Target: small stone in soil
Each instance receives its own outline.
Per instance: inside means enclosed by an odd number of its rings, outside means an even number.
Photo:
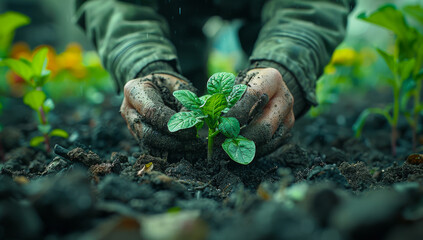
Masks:
[[[90,166],[89,170],[93,175],[98,176],[103,176],[107,174],[111,173],[112,168],[112,164],[110,163],[100,163],[102,164],[98,164]]]
[[[124,163],[128,162],[128,157],[118,152],[112,152],[111,157],[111,161],[113,162],[117,162]]]
[[[91,151],[88,152],[88,153],[83,150],[83,149],[78,147],[70,151],[69,151],[68,155],[71,161],[83,163],[85,166],[90,167],[91,165],[100,164],[101,162],[101,160],[99,156],[95,153]]]
[[[61,158],[62,157],[55,157],[47,166],[43,173],[41,174],[44,175],[49,174],[56,173],[64,169],[69,166],[69,163]]]

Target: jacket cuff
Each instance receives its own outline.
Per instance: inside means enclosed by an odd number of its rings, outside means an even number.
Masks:
[[[293,109],[295,117],[298,118],[305,114],[309,109],[311,107],[311,103],[306,99],[304,90],[298,82],[294,75],[284,67],[280,64],[273,61],[267,60],[261,60],[257,61],[253,61],[251,64],[249,69],[260,68],[268,68],[268,67],[277,69],[281,73],[283,80],[287,86],[289,90],[293,96],[294,100],[294,105]]]

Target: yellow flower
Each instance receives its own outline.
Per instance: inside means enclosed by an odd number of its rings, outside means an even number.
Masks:
[[[350,48],[344,48],[342,49],[337,49],[332,56],[331,63],[331,64],[338,65],[350,66],[354,64],[356,59],[357,59],[357,53],[354,49]]]
[[[67,70],[73,74],[71,75],[73,75],[78,78],[82,78],[86,76],[86,70],[82,63],[83,59],[82,49],[80,45],[76,43],[72,43],[67,46],[67,47],[65,51],[57,56],[57,64],[59,65],[59,69],[63,70]]]
[[[327,74],[331,75],[336,73],[336,67],[332,64],[328,64],[324,69],[324,73]]]

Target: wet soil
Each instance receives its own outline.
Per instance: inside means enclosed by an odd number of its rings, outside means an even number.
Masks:
[[[51,123],[70,132],[70,139],[52,139],[53,144],[58,144],[53,153],[47,153],[41,149],[28,147],[29,139],[36,134],[36,118],[30,119],[31,112],[17,100],[12,102],[13,106],[4,110],[1,120],[5,127],[0,136],[4,157],[0,164],[0,239],[249,239],[423,239],[423,164],[418,161],[405,161],[411,153],[411,135],[405,123],[400,123],[399,129],[401,136],[398,142],[398,157],[390,156],[389,126],[381,118],[373,117],[369,119],[361,139],[354,138],[351,126],[358,115],[368,104],[359,102],[355,96],[346,96],[328,112],[317,118],[304,117],[296,123],[291,140],[271,154],[255,160],[248,166],[239,165],[222,156],[217,161],[209,162],[205,159],[186,159],[182,157],[172,161],[146,154],[132,137],[119,113],[120,98],[110,97],[101,107],[84,104],[59,104],[51,117]]]

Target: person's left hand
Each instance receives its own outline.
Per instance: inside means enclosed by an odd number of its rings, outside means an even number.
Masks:
[[[248,71],[245,77],[238,76],[237,82],[247,84],[248,87],[246,92],[239,102],[226,114],[226,116],[236,117],[242,126],[246,126],[241,130],[241,135],[255,142],[257,149],[256,156],[261,156],[269,153],[273,151],[284,143],[286,133],[293,127],[295,120],[293,109],[294,99],[278,70],[271,68],[259,68]]]

